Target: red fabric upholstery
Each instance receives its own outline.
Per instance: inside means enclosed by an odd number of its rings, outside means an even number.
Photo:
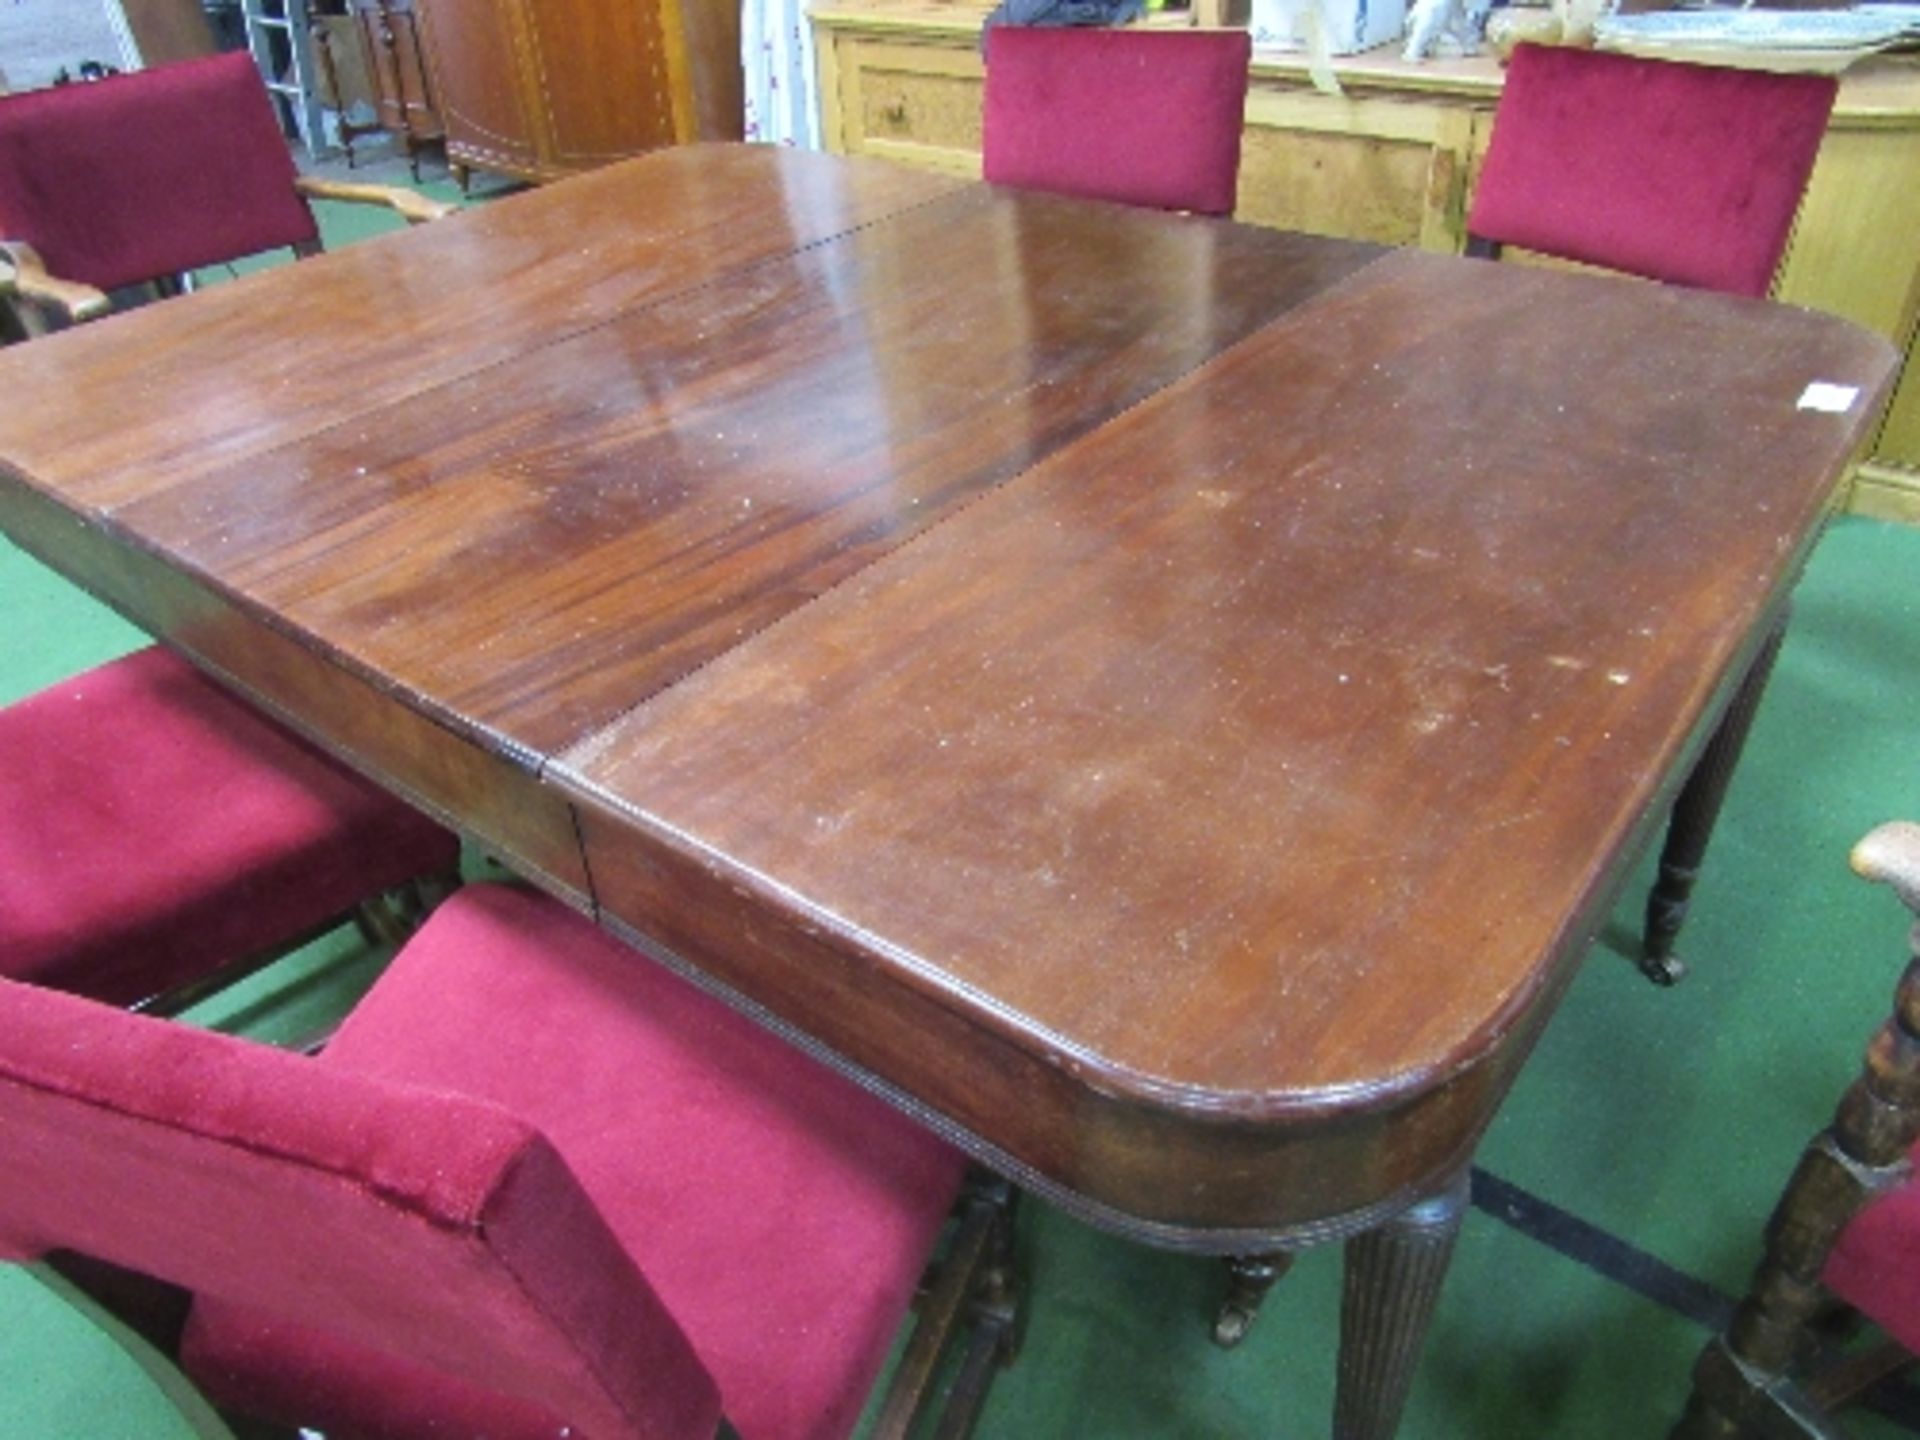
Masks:
[[[0,975],[121,1004],[132,1003],[233,961],[264,953],[341,914],[361,899],[425,873],[452,871],[459,853],[455,836],[332,762],[164,650],[136,652],[0,710]]]
[[[1910,1181],[1871,1204],[1848,1225],[1828,1259],[1823,1276],[1824,1283],[1840,1297],[1883,1328],[1909,1351],[1920,1354],[1920,1185]],[[1920,1165],[1920,1146],[1909,1157]]]
[[[481,1100],[381,1082],[271,1049],[115,1010],[78,998],[0,980],[0,1254],[18,1259],[71,1248],[225,1298],[228,1303],[270,1306],[299,1323],[356,1335],[365,1344],[488,1384],[522,1403],[563,1413],[591,1436],[708,1434],[718,1414],[717,1394],[695,1355],[549,1144],[529,1124]]]
[[[0,97],[0,238],[32,243],[54,275],[109,289],[318,238],[312,213],[293,187],[296,171],[259,73],[247,53],[237,52],[84,83]]]
[[[1837,86],[1831,76],[1780,74],[1655,61],[1579,49],[1522,45],[1514,51],[1466,228],[1475,236],[1674,283],[1752,296],[1766,295],[1822,138]]]
[[[553,902],[501,886],[469,886],[440,907],[347,1022],[318,1064],[369,1086],[480,1097],[542,1132],[689,1337],[745,1440],[847,1435],[882,1364],[961,1179],[962,1157],[906,1118]],[[276,1302],[282,1322],[264,1320],[267,1296],[240,1295],[198,1303],[186,1346],[187,1367],[215,1397],[256,1412],[342,1434],[480,1434],[540,1434],[499,1425],[497,1396],[457,1385],[392,1358],[419,1354],[356,1326],[336,1325],[332,1336]],[[590,1417],[554,1407],[598,1438]]]
[[[1148,207],[1224,216],[1234,211],[1251,41],[1246,31],[1147,31],[993,25],[987,32],[984,113],[984,174],[988,182]]]

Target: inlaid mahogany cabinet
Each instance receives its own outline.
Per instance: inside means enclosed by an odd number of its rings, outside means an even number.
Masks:
[[[741,138],[743,106],[737,6],[726,0],[416,0],[430,81],[437,92],[450,163],[464,184],[470,168],[481,168],[532,181],[546,181],[672,144]]]

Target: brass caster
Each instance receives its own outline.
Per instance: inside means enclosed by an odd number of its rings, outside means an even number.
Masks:
[[[1664,956],[1644,955],[1639,962],[1639,968],[1642,974],[1653,983],[1664,988],[1669,988],[1680,982],[1687,974],[1687,964],[1676,956],[1668,954]]]
[[[1250,1331],[1258,1311],[1227,1303],[1220,1310],[1216,1316],[1211,1329],[1211,1338],[1214,1344],[1223,1350],[1230,1350],[1238,1346]]]

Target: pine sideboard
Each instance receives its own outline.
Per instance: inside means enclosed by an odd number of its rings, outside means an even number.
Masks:
[[[1503,73],[1491,58],[1406,63],[1389,48],[1333,62],[1338,95],[1315,88],[1302,57],[1256,52],[1248,100],[1237,218],[1253,223],[1457,253],[1463,246],[1466,207],[1492,128]],[[1913,359],[1920,308],[1920,61],[1890,58],[1858,65],[1844,77],[1833,119],[1775,286],[1776,298],[1842,315],[1891,338],[1908,356],[1901,384],[1870,448],[1852,477],[1846,503],[1859,512],[1920,522],[1920,366]],[[827,0],[812,10],[819,59],[823,134],[827,148],[975,176],[980,169],[982,67],[977,46],[984,5],[957,0]]]

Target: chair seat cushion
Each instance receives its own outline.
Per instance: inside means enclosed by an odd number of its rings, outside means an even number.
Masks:
[[[0,974],[118,1004],[130,1004],[226,964],[270,951],[342,914],[363,898],[422,874],[454,868],[459,844],[453,834],[340,767],[164,650],[150,647],[0,709]]]
[[[1823,1281],[1834,1293],[1877,1324],[1909,1351],[1920,1353],[1920,1231],[1920,1186],[1910,1180],[1868,1206],[1847,1225],[1824,1267]],[[1920,1165],[1920,1147],[1916,1147],[1909,1159]]]
[[[470,886],[441,907],[344,1025],[320,1063],[486,1098],[536,1125],[555,1146],[683,1328],[720,1386],[723,1408],[746,1440],[845,1436],[856,1422],[957,1191],[964,1164],[958,1152],[864,1091],[556,903],[506,886]],[[287,1331],[224,1304],[200,1302],[190,1329],[187,1366],[218,1400],[349,1435],[380,1417],[380,1435],[470,1434],[463,1420],[437,1428],[405,1417],[489,1415],[489,1396],[358,1353],[349,1341]],[[539,1417],[524,1417],[486,1434],[542,1434]]]

